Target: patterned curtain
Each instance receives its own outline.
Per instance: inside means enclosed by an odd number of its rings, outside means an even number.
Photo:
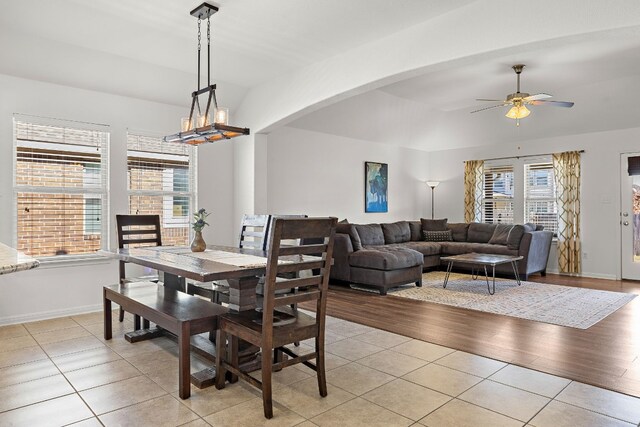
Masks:
[[[553,154],[553,165],[557,191],[558,219],[558,231],[557,242],[559,271],[566,273],[581,273],[580,214],[580,153],[576,151]]]
[[[465,222],[479,222],[481,218],[481,202],[483,191],[482,192],[483,179],[482,175],[484,162],[483,160],[473,160],[465,162],[464,182],[465,196],[464,194]]]

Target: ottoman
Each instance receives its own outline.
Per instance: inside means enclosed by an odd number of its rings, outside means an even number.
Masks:
[[[381,295],[386,295],[388,289],[397,286],[414,282],[418,287],[422,286],[422,269],[424,256],[418,251],[402,247],[370,246],[350,254],[349,261],[351,269],[350,282],[377,288]]]

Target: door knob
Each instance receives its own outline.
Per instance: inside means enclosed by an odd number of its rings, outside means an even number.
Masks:
[[[629,224],[629,222],[628,221],[624,221],[623,224],[623,225],[628,226]]]

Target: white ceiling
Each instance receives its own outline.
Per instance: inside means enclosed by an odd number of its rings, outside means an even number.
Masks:
[[[348,98],[294,120],[289,126],[359,139],[426,150],[434,150],[506,142],[557,135],[639,126],[640,108],[640,35],[636,26],[626,30],[578,37],[471,57],[426,70],[423,74]],[[187,107],[190,93],[196,87],[196,20],[188,14],[201,1],[169,0],[34,0],[4,2],[0,22],[0,73]],[[474,4],[480,4],[475,0],[224,0],[216,2],[221,11],[212,18],[213,81],[218,84],[219,104],[236,108],[250,89],[305,67]],[[554,95],[553,99],[575,101],[575,108],[532,107],[532,113],[517,129],[501,108],[473,114],[468,113],[484,105],[474,98],[501,98],[515,91],[515,76],[510,67],[517,62],[527,64],[522,77],[522,90],[531,93],[545,92]],[[563,25],[562,19],[549,20],[549,25]],[[525,26],[516,26],[516,31],[536,31]]]

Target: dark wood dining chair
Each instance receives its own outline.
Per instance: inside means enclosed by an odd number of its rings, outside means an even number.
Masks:
[[[240,236],[239,241],[239,248],[248,248],[262,250],[266,250],[266,245],[271,216],[262,214],[254,215],[245,214],[242,219]],[[187,293],[194,295],[199,295],[207,298],[216,303],[228,302],[229,290],[228,284],[224,281],[208,283],[197,282],[189,283],[187,287]]]
[[[118,246],[121,249],[127,247],[162,246],[161,228],[159,215],[116,215],[116,219]],[[158,282],[158,274],[140,277],[128,277],[126,274],[126,261],[119,261],[119,278],[120,284],[124,285],[136,282]],[[134,314],[134,322],[136,330],[140,329],[140,317]],[[124,320],[124,311],[121,306],[119,316],[120,323]],[[148,323],[146,320],[143,327],[148,327]]]
[[[317,372],[319,394],[324,398],[327,394],[324,349],[326,302],[336,223],[337,218],[322,218],[288,219],[276,218],[273,222],[270,242],[265,284],[264,309],[260,312],[253,310],[220,315],[216,342],[218,343],[216,357],[216,385],[218,389],[224,388],[226,371],[231,371],[233,380],[239,377],[261,390],[265,418],[273,418],[271,372],[299,363],[303,363]],[[238,341],[243,340],[261,348],[261,380],[253,378],[239,366]],[[314,352],[298,355],[285,346],[294,342],[315,338]],[[316,317],[292,309],[289,305],[307,301],[316,301]],[[300,241],[321,238],[323,243],[309,245],[303,244],[282,246],[281,241],[292,239]],[[308,277],[285,279],[277,277],[285,274],[305,270],[319,273]],[[297,293],[277,294],[278,289],[298,289]],[[281,352],[291,357],[279,362]],[[321,254],[321,257],[308,258],[307,254]]]

